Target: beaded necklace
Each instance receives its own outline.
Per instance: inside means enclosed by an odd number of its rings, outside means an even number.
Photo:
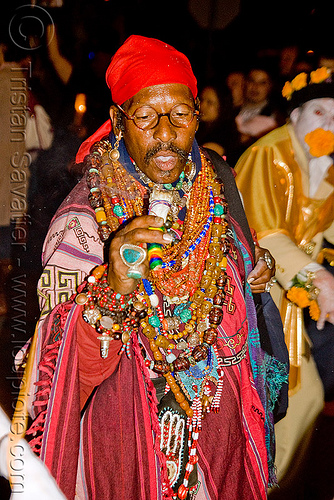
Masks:
[[[106,241],[110,236],[122,223],[136,215],[142,215],[144,198],[147,197],[146,189],[137,181],[133,177],[129,176],[123,166],[116,160],[112,160],[108,157],[112,149],[109,140],[104,139],[94,144],[90,154],[85,157],[84,164],[88,171],[87,178],[87,182],[90,192],[88,198],[91,206],[95,211],[99,234],[102,241]]]
[[[188,462],[183,482],[178,490],[178,499],[185,499],[188,493],[188,478],[197,460],[197,442],[201,426],[202,412],[218,411],[222,391],[223,371],[215,344],[218,334],[217,329],[223,319],[227,278],[227,256],[232,245],[227,236],[227,205],[221,184],[217,179],[209,161],[201,154],[202,167],[187,197],[187,209],[180,240],[163,248],[163,268],[151,270],[149,280],[141,280],[135,298],[145,309],[145,314],[140,308],[140,324],[143,334],[147,337],[153,358],[145,361],[147,367],[166,378],[166,392],[170,389],[179,405],[187,414],[190,440]],[[90,191],[89,200],[96,213],[100,237],[104,241],[126,220],[136,215],[142,215],[144,208],[144,200],[148,195],[146,189],[128,173],[117,160],[110,160],[108,153],[111,149],[110,141],[104,140],[95,144],[90,154],[84,160],[88,169],[87,181]],[[174,310],[171,317],[165,316],[159,303],[158,291]],[[209,365],[216,374],[216,389],[213,395],[205,371]],[[190,380],[187,384],[178,376],[181,372]],[[206,368],[201,370],[201,363]]]

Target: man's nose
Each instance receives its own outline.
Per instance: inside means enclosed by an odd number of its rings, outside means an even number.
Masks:
[[[176,138],[177,134],[175,128],[171,123],[168,116],[164,115],[166,116],[161,116],[158,123],[154,129],[154,133],[153,135],[155,139],[159,140],[164,143]]]
[[[324,128],[326,130],[332,130],[330,131],[334,132],[334,116],[327,116],[324,121],[323,129]]]

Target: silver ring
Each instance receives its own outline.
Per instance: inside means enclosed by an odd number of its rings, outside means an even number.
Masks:
[[[140,269],[138,268],[141,263],[146,259],[147,253],[145,249],[137,245],[127,244],[123,244],[120,248],[119,252],[122,260],[125,265],[129,267],[129,271],[127,273],[127,277],[134,279],[141,279],[142,275]]]
[[[270,253],[267,251],[265,251],[264,255],[260,256],[258,260],[264,260],[269,270],[273,269],[275,261],[274,260]]]
[[[276,281],[277,281],[275,277],[273,277],[266,283],[265,288],[265,292],[270,292],[271,287],[273,286]]]

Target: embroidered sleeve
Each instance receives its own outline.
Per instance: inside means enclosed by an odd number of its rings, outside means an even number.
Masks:
[[[38,292],[42,316],[48,314],[58,303],[67,301],[92,268],[102,263],[103,255],[103,247],[97,232],[97,224],[92,210],[87,207],[73,205],[67,210],[61,210],[53,221],[46,237],[43,250],[43,262],[45,266],[38,285]]]

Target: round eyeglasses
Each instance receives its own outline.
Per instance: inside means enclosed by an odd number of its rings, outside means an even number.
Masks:
[[[158,113],[155,109],[150,106],[143,106],[138,108],[133,115],[130,115],[123,110],[122,107],[116,104],[117,108],[122,112],[127,119],[132,120],[137,127],[142,130],[147,130],[156,127],[163,116],[167,116],[171,124],[175,126],[175,127],[184,128],[188,127],[194,117],[199,115],[199,111],[192,108],[186,104],[178,104],[172,107],[172,109],[167,113]]]

